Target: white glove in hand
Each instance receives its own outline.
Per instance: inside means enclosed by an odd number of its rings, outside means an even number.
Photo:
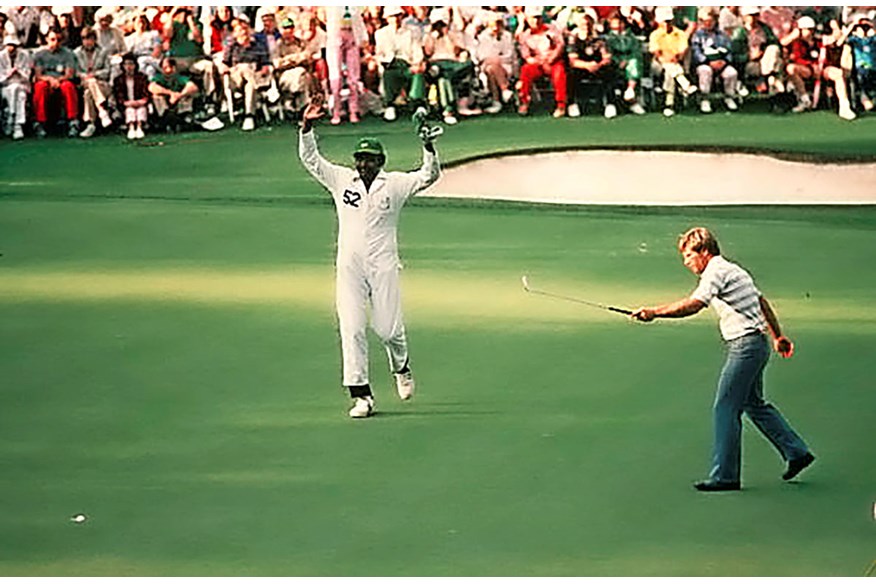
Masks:
[[[421,141],[425,144],[430,144],[434,142],[443,132],[443,128],[436,126],[429,127],[431,126],[423,125],[418,132],[418,135]]]

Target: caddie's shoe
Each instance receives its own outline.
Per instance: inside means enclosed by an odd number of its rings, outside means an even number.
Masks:
[[[415,382],[411,371],[408,367],[406,371],[394,374],[397,392],[401,400],[408,400],[412,397],[415,387]]]
[[[741,490],[740,482],[727,482],[721,481],[703,480],[705,481],[700,481],[694,484],[694,488],[699,491],[704,492],[737,491]]]
[[[355,399],[353,407],[349,411],[349,416],[352,418],[366,418],[372,416],[374,412],[374,402],[372,397],[360,397]]]
[[[810,453],[808,453],[802,457],[789,461],[786,472],[782,476],[783,480],[790,480],[797,476],[800,472],[809,466],[815,461],[815,457]]]

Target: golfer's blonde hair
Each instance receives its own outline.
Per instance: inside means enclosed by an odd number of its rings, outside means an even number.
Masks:
[[[678,248],[680,252],[689,249],[695,252],[707,251],[713,255],[720,255],[720,249],[717,241],[713,234],[707,229],[703,227],[695,227],[682,234],[678,241]]]

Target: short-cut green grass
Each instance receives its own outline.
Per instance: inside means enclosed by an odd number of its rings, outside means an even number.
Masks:
[[[58,140],[0,145],[0,552],[0,575],[13,576],[861,576],[873,561],[874,396],[869,358],[876,340],[875,207],[598,208],[414,200],[402,215],[403,299],[419,393],[410,404],[397,401],[381,347],[372,342],[371,373],[380,414],[365,422],[347,419],[333,301],[334,214],[325,194],[299,167],[291,127],[249,134],[181,135],[145,149],[109,137],[82,144]],[[556,292],[629,307],[677,299],[696,284],[674,250],[677,235],[694,224],[714,228],[727,255],[750,269],[798,346],[793,360],[774,359],[767,371],[767,392],[819,456],[816,464],[792,484],[780,481],[784,466],[772,448],[749,424],[744,431],[743,492],[703,496],[689,486],[707,473],[713,391],[722,356],[714,314],[644,325],[602,311],[524,293],[519,277]],[[844,125],[826,112],[796,118],[746,115],[705,118],[590,120],[498,119],[463,122],[443,136],[438,149],[450,161],[520,148],[661,145],[772,149],[822,157],[871,158],[876,150],[872,118]],[[318,128],[325,153],[342,162],[359,132],[377,134],[387,143],[393,169],[416,166],[418,151],[408,125],[367,122],[360,128]],[[69,521],[78,512],[89,517],[82,525]]]

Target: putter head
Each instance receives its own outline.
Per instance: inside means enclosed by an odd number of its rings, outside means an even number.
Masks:
[[[525,274],[521,279],[524,290],[528,292],[530,290],[528,278]]]

